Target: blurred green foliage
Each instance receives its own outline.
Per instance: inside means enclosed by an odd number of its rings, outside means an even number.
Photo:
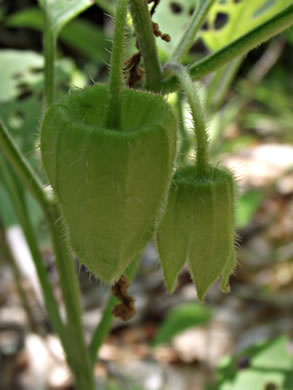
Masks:
[[[293,387],[293,357],[289,350],[289,341],[286,336],[282,336],[253,346],[232,357],[226,358],[220,364],[218,370],[218,382],[215,389],[220,390],[246,390],[250,388],[254,390],[291,390]]]
[[[155,338],[152,345],[155,347],[161,344],[168,343],[179,333],[189,328],[207,324],[212,317],[212,310],[206,306],[198,304],[192,303],[187,303],[185,304],[177,305],[168,312],[166,317],[164,321],[157,331]]]

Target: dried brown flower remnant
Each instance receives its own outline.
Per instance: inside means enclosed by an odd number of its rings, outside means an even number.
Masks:
[[[169,34],[163,33],[160,31],[158,23],[153,22],[152,24],[153,26],[154,35],[157,37],[161,37],[161,39],[167,42],[170,42],[171,40],[171,38]]]
[[[125,64],[126,82],[127,86],[131,88],[135,88],[138,83],[143,80],[144,76],[144,69],[140,66],[141,54],[142,53],[138,52],[128,59]]]
[[[154,3],[153,4],[153,5],[150,11],[151,16],[153,16],[154,12],[155,14],[156,9],[160,2],[160,0],[148,0],[148,4]]]
[[[122,276],[112,287],[112,293],[121,303],[115,305],[112,311],[113,315],[123,320],[123,321],[127,321],[133,317],[136,313],[134,305],[134,298],[128,294],[129,283],[125,276]]]

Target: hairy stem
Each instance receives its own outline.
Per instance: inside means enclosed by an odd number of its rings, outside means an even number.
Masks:
[[[131,14],[133,21],[140,52],[141,52],[143,58],[144,64],[146,82],[145,83],[145,88],[152,91],[157,92],[160,90],[161,77],[161,68],[158,56],[149,9],[148,8],[146,0],[128,0]]]
[[[80,389],[94,390],[94,378],[85,342],[81,319],[80,297],[77,278],[75,270],[73,257],[67,243],[64,239],[64,234],[66,230],[63,223],[63,218],[57,204],[52,202],[47,198],[37,177],[15,144],[12,138],[0,121],[0,147],[7,159],[13,167],[25,186],[39,203],[47,219],[56,257],[56,262],[67,316],[66,337],[64,344],[70,366],[72,367],[76,381]],[[53,324],[58,316],[57,312],[51,313],[55,308],[55,298],[53,293],[47,285],[45,288],[46,297],[51,311],[48,311]],[[63,326],[57,324],[57,330],[62,335],[64,331]],[[43,274],[43,279],[42,284],[46,280]]]
[[[209,159],[208,158],[208,138],[207,133],[204,113],[200,101],[199,97],[191,79],[187,71],[183,66],[174,64],[175,65],[170,65],[175,72],[184,91],[191,109],[192,119],[193,119],[196,142],[196,165],[198,169],[198,172],[203,173],[205,172],[208,166]]]
[[[115,25],[113,45],[112,51],[111,64],[110,76],[109,91],[109,101],[107,123],[107,128],[120,129],[121,115],[121,98],[123,86],[123,78],[124,50],[125,32],[127,13],[127,0],[118,0],[116,8]]]
[[[187,155],[190,149],[191,145],[190,139],[184,122],[183,95],[179,92],[177,95],[177,105],[178,121],[178,125],[181,138],[181,142],[180,149],[178,157],[178,160],[179,164],[184,164]]]

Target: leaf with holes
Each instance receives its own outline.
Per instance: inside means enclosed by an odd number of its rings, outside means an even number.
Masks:
[[[262,24],[286,7],[292,4],[292,0],[219,0],[211,9],[205,24],[205,28],[202,32],[201,35],[205,43],[210,49],[214,51],[219,49],[225,45],[256,27]]]
[[[258,390],[291,390],[293,387],[293,360],[292,355],[289,350],[289,339],[283,335],[277,338],[256,344],[239,353],[233,357],[226,357],[219,363],[216,388],[218,390],[245,390],[249,389]]]
[[[175,48],[179,41],[187,26],[196,4],[195,0],[165,0],[161,1],[154,15],[153,20],[159,24],[160,29],[163,33],[167,33],[171,36],[171,41],[167,43],[161,40],[162,39],[157,39],[157,43],[161,50],[167,54],[171,54]]]
[[[83,11],[88,8],[94,4],[94,0],[38,0],[39,4],[44,11],[49,21],[52,31],[57,35],[58,35],[63,26],[72,19]]]

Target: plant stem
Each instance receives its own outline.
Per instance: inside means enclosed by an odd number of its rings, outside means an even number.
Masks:
[[[146,0],[128,0],[129,2],[130,10],[134,25],[137,39],[140,51],[143,57],[146,81],[145,84],[145,88],[152,91],[157,92],[160,90],[161,76],[161,68],[158,56],[150,13],[147,4]]]
[[[89,349],[90,357],[92,365],[96,362],[97,357],[99,353],[100,348],[105,340],[106,337],[109,333],[111,326],[113,317],[112,310],[118,301],[119,300],[110,293],[105,309],[104,309],[102,317],[93,334],[92,339],[90,343]],[[138,267],[139,261],[134,260],[129,266],[125,272],[125,275],[129,281],[132,281],[136,273]]]
[[[293,5],[290,5],[263,24],[255,28],[214,53],[190,66],[188,69],[193,80],[197,80],[201,79],[210,73],[216,70],[237,57],[245,54],[257,46],[283,31],[292,25],[293,21]],[[172,76],[161,83],[161,93],[167,93],[180,89],[180,84],[176,76]],[[169,70],[166,67],[166,72]]]
[[[211,7],[215,2],[215,0],[207,0],[200,3],[199,8],[195,9],[195,10],[192,16],[191,21],[184,34],[179,42],[176,47],[173,53],[169,62],[172,63],[180,63],[188,52],[194,43],[197,34],[200,28],[204,22],[209,11]]]
[[[45,101],[45,108],[49,107],[54,101],[55,91],[55,63],[56,41],[56,37],[55,33],[51,29],[48,17],[44,11],[45,16],[44,37],[44,47],[45,65],[44,63],[45,69],[44,75],[45,81],[44,79]]]
[[[27,242],[31,252],[32,258],[34,262],[40,283],[44,300],[48,314],[54,329],[58,335],[65,350],[66,344],[65,329],[60,314],[54,292],[45,267],[42,261],[41,256],[34,234],[28,214],[26,211],[26,206],[17,188],[16,182],[13,180],[11,172],[9,175],[9,167],[2,161],[1,165],[3,181],[13,203],[15,211],[23,230]],[[1,136],[2,134],[0,130],[0,146],[3,147],[4,154],[6,149],[4,149]],[[6,155],[7,159],[8,155]]]
[[[9,244],[6,235],[2,221],[0,220],[0,239],[1,245],[4,251],[4,256],[12,271],[15,282],[15,285],[20,299],[23,307],[26,313],[27,318],[30,329],[33,333],[38,331],[38,327],[35,321],[34,317],[29,301],[27,294],[22,284],[22,276]]]
[[[59,276],[62,294],[66,310],[68,339],[73,341],[69,350],[70,358],[72,359],[73,371],[79,389],[94,390],[95,386],[93,373],[85,340],[82,323],[82,314],[81,309],[79,287],[73,257],[66,233],[66,227],[64,223],[64,219],[58,204],[51,205],[48,221],[54,247],[56,258],[56,263]]]
[[[208,156],[208,138],[206,128],[205,118],[202,106],[201,105],[199,97],[191,79],[187,71],[183,66],[179,65],[174,65],[173,68],[176,73],[179,80],[183,88],[190,106],[193,121],[196,141],[196,164],[199,173],[203,173],[207,170],[209,161]]]
[[[47,198],[37,177],[15,144],[12,138],[2,123],[0,121],[0,147],[3,151],[4,155],[11,164],[26,187],[36,199],[43,210],[48,222],[56,257],[56,262],[67,316],[66,337],[64,344],[70,366],[72,367],[77,383],[80,389],[94,390],[94,379],[84,338],[81,320],[81,315],[80,298],[77,279],[72,255],[67,242],[63,237],[66,231],[61,213],[57,204],[52,202]],[[53,324],[59,314],[48,311]],[[46,296],[49,306],[55,301],[54,295]],[[45,294],[51,294],[51,290],[46,285]],[[51,305],[50,310],[54,309]],[[42,282],[45,283],[45,277]],[[64,331],[62,325],[62,333]]]
[[[121,98],[123,87],[123,79],[124,49],[125,33],[127,14],[127,0],[118,0],[117,4],[115,20],[115,25],[114,36],[111,60],[109,91],[109,99],[107,123],[107,128],[116,129],[120,129],[121,125]]]
[[[112,312],[113,307],[118,303],[118,299],[110,293],[106,306],[103,311],[102,317],[99,323],[94,332],[89,348],[90,357],[92,365],[95,364],[98,354],[99,350],[107,336],[111,327],[113,317]]]
[[[242,63],[244,58],[243,56],[239,56],[222,68],[221,68],[214,74],[212,79],[208,87],[205,102],[205,107],[214,112],[220,107],[224,100],[227,95],[228,90],[231,84],[234,79],[239,68]]]
[[[42,185],[38,178],[14,142],[10,134],[1,121],[0,122],[0,148],[3,152],[5,156],[12,166],[16,172],[18,176],[23,183],[26,188],[30,191],[33,197],[37,200],[41,207],[44,211],[46,215],[49,213],[49,201],[45,194],[43,190]]]
[[[177,94],[177,103],[178,123],[179,131],[181,136],[181,140],[180,151],[178,155],[178,161],[180,165],[184,163],[186,156],[190,150],[191,144],[189,136],[185,126],[184,116],[183,103],[183,96],[180,92],[178,93]]]

